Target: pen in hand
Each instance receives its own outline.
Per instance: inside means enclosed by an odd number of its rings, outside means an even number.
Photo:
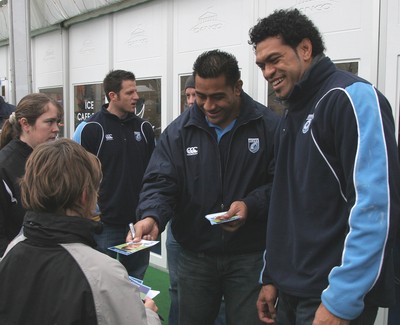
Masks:
[[[135,237],[135,231],[133,223],[129,223],[129,227],[132,235],[132,241]]]

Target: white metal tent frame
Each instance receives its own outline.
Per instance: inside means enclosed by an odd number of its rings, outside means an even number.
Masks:
[[[32,92],[31,38],[44,33],[54,30],[65,29],[74,24],[104,15],[119,11],[152,0],[0,0],[0,46],[9,46],[10,60],[10,67],[9,71],[10,83],[10,98],[12,103],[16,103],[25,95]]]
[[[63,27],[67,27],[75,23],[128,8],[151,0],[50,0],[28,0],[30,15],[30,30],[31,36],[35,36],[49,31],[49,30],[56,29]],[[11,2],[18,2],[15,0],[0,0],[0,46],[7,44],[9,40],[10,26],[10,18],[9,9]]]

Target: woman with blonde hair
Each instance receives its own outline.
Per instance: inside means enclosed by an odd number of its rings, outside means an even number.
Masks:
[[[132,284],[124,267],[116,260],[94,249],[96,244],[92,236],[102,224],[91,220],[92,213],[95,208],[98,190],[102,175],[100,161],[74,141],[65,138],[49,143],[44,143],[36,147],[27,162],[25,174],[21,182],[21,192],[22,204],[27,210],[23,226],[23,233],[11,242],[0,264],[0,324],[114,324],[125,325],[160,324],[156,306],[152,299],[146,298],[142,303],[138,287]]]
[[[34,148],[41,143],[56,140],[59,130],[59,124],[63,116],[63,109],[57,101],[42,93],[34,93],[28,95],[21,99],[15,110],[4,123],[0,137],[0,251],[0,257],[2,256],[8,244],[20,231],[25,211],[22,207],[20,200],[19,180],[24,174],[26,161]]]

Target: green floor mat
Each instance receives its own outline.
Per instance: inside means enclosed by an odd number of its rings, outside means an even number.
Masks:
[[[170,303],[169,290],[168,292],[169,284],[169,277],[168,273],[151,266],[149,266],[146,272],[144,279],[144,283],[149,286],[154,290],[160,291],[160,294],[153,299],[159,308],[158,313],[164,318],[163,325],[168,325],[168,318]]]

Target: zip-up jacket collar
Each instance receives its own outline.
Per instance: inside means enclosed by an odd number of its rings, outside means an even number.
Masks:
[[[137,116],[133,113],[128,113],[126,117],[122,119],[121,119],[116,115],[107,110],[109,109],[108,108],[109,104],[104,104],[101,109],[103,113],[107,115],[107,116],[111,118],[118,119],[119,121],[126,122],[136,118]]]
[[[254,102],[249,95],[242,91],[240,95],[241,104],[240,105],[240,111],[235,128],[248,122],[260,118],[262,115],[262,113]],[[203,128],[209,128],[205,120],[205,115],[200,109],[196,101],[193,107],[189,111],[190,115],[187,122],[184,126],[187,127],[192,125]]]
[[[313,64],[306,73],[303,79],[300,80],[295,86],[287,101],[289,105],[289,110],[295,110],[300,109],[305,106],[303,104],[307,102],[319,91],[320,87],[323,83],[336,69],[333,63],[328,57],[324,57],[317,64]]]
[[[23,225],[24,229],[24,234],[29,241],[39,244],[47,245],[52,244],[71,243],[80,242],[95,248],[96,244],[93,238],[93,234],[99,232],[101,228],[101,224],[82,217],[75,216],[55,215],[51,213],[39,213],[31,211],[28,211],[25,216]]]

